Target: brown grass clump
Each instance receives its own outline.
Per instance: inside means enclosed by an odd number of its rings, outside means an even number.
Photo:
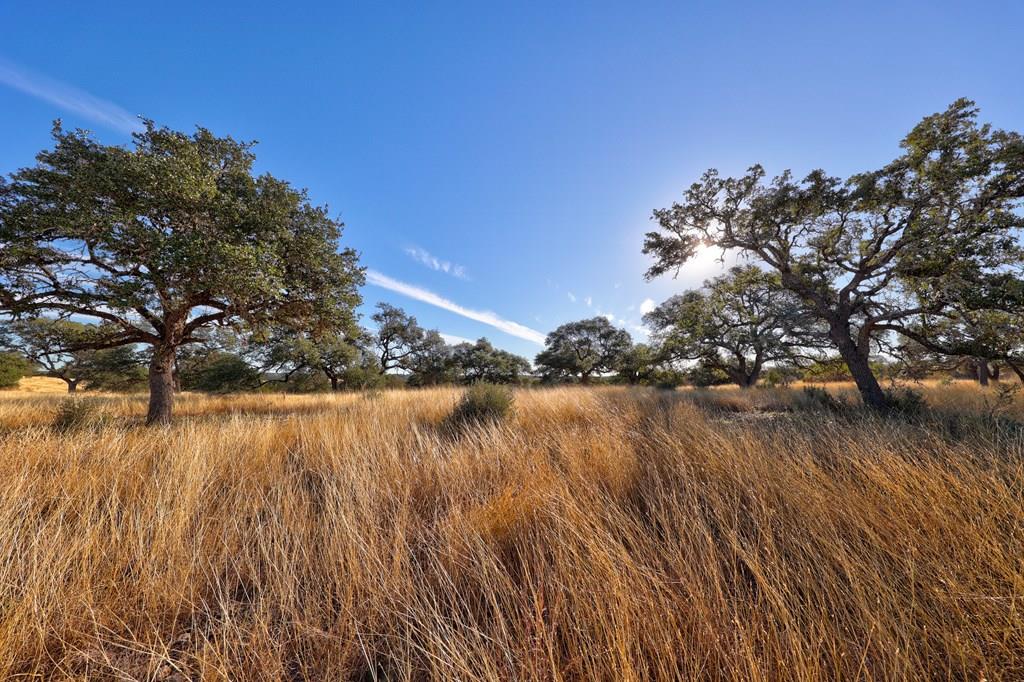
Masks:
[[[0,678],[155,679],[621,680],[734,679],[1019,679],[1024,677],[1024,430],[1024,401],[1002,406],[997,420],[980,390],[963,386],[928,386],[924,392],[938,411],[912,420],[881,419],[854,409],[833,413],[799,410],[798,390],[686,392],[575,388],[517,391],[514,412],[504,420],[469,424],[453,439],[444,424],[462,393],[454,389],[387,392],[372,401],[359,395],[182,397],[173,428],[139,428],[144,402],[139,397],[93,396],[105,421],[69,432],[53,426],[61,401],[49,396],[0,394]]]

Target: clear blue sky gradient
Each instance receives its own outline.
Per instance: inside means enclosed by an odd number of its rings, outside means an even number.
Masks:
[[[660,301],[713,273],[710,261],[685,270],[679,280],[643,281],[648,260],[640,251],[652,208],[668,205],[709,166],[734,174],[759,161],[773,174],[789,167],[799,174],[816,167],[843,175],[879,165],[896,155],[899,138],[918,120],[963,95],[978,101],[984,119],[1004,128],[1024,130],[1024,2],[788,3],[459,3],[306,3],[300,8],[278,2],[76,3],[5,2],[0,7],[0,173],[31,164],[35,153],[48,144],[52,118],[94,130],[103,141],[121,144],[129,139],[117,108],[181,130],[200,124],[222,134],[258,141],[258,167],[309,189],[313,201],[328,204],[347,224],[345,241],[360,251],[364,265],[394,281],[419,287],[470,311],[492,311],[499,317],[544,333],[565,321],[605,312],[635,331],[643,300]],[[540,349],[527,333],[512,334],[453,311],[377,286],[366,286],[364,313],[384,299],[415,313],[423,324],[462,338],[488,337],[500,346],[531,357]],[[438,259],[437,270],[409,254],[422,249]]]

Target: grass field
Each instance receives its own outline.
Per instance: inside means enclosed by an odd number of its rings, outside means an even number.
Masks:
[[[83,398],[96,406],[86,419],[55,429],[62,396],[21,391],[0,394],[0,677],[104,679],[605,680],[1022,679],[1024,669],[1024,400],[997,405],[992,394],[968,385],[926,387],[934,412],[912,419],[882,419],[852,408],[832,411],[785,389],[662,392],[621,388],[519,390],[513,415],[502,423],[451,428],[445,420],[461,393],[458,389],[305,396],[181,397],[174,427],[142,429],[143,397],[107,395]]]

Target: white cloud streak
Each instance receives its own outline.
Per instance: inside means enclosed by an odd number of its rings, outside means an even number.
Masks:
[[[475,340],[460,336],[441,332],[438,333],[446,343],[450,345],[456,345],[464,343],[475,344]]]
[[[640,304],[639,309],[642,314],[646,314],[653,311],[656,307],[656,304],[654,300],[650,298],[647,298]]]
[[[406,253],[415,260],[428,267],[434,270],[446,273],[460,279],[468,280],[469,278],[464,267],[434,256],[424,249],[416,246],[412,246],[405,249]]]
[[[527,326],[505,319],[490,311],[479,311],[467,308],[423,288],[396,280],[374,270],[367,270],[366,277],[369,284],[393,291],[408,297],[490,326],[510,335],[543,345],[545,338],[544,334]]]
[[[139,119],[113,103],[99,98],[75,87],[19,67],[8,61],[0,59],[0,83],[53,105],[62,110],[80,115],[94,122],[125,133],[141,131],[143,126]]]

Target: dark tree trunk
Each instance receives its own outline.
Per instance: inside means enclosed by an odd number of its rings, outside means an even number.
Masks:
[[[861,395],[864,404],[873,409],[884,412],[889,408],[889,402],[870,366],[868,354],[853,341],[844,325],[831,324],[829,335],[847,366]]]
[[[329,375],[330,382],[332,391],[339,391],[339,378],[335,375]]]
[[[171,346],[158,346],[154,348],[149,368],[149,387],[150,391],[148,412],[146,421],[147,425],[158,424],[169,424],[171,420],[174,397],[174,375],[175,347]]]
[[[583,373],[581,376],[581,384],[586,385],[590,383],[590,374],[588,373]]]
[[[77,390],[79,379],[65,379],[67,386],[68,393],[75,393]]]
[[[989,374],[988,361],[981,359],[975,359],[976,375],[978,382],[981,386],[987,386],[989,383]]]
[[[1007,362],[1007,364],[1010,368],[1017,376],[1022,384],[1024,384],[1024,368],[1020,367],[1014,362]]]

